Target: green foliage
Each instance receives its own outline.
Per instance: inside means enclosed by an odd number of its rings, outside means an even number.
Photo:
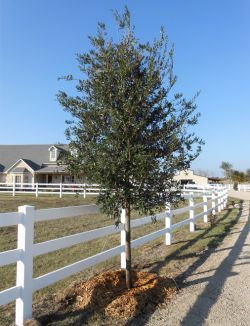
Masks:
[[[245,180],[245,176],[244,172],[243,172],[236,170],[232,170],[231,175],[232,180],[237,183],[238,182],[244,182]]]
[[[223,170],[224,170],[224,174],[226,178],[231,179],[236,185],[236,189],[237,187],[237,183],[246,182],[250,182],[250,169],[247,169],[246,172],[241,171],[237,170],[234,170],[232,164],[228,163],[230,162],[224,162],[224,160],[221,164],[220,168]]]
[[[250,169],[247,169],[246,171],[245,178],[247,182],[250,182]]]
[[[220,168],[223,170],[225,178],[230,179],[231,179],[232,172],[232,168],[233,168],[232,164],[228,162],[222,161]]]
[[[152,44],[139,42],[135,35],[134,28],[131,24],[129,11],[126,7],[123,14],[115,13],[115,19],[118,24],[118,40],[115,41],[107,35],[105,24],[99,22],[97,35],[89,37],[92,47],[89,52],[77,55],[81,78],[76,81],[72,75],[67,75],[65,79],[76,84],[77,95],[71,97],[64,91],[58,92],[58,100],[65,110],[71,114],[73,118],[66,131],[71,150],[64,159],[70,173],[83,177],[100,184],[103,189],[98,199],[106,213],[116,215],[121,207],[134,209],[144,213],[154,211],[161,208],[167,201],[174,202],[178,192],[178,185],[174,183],[173,178],[176,172],[190,167],[190,163],[197,157],[200,151],[201,139],[190,132],[190,127],[197,124],[199,114],[195,113],[196,109],[195,98],[188,100],[180,93],[173,94],[173,87],[176,82],[176,77],[173,73],[173,46],[169,49],[168,39],[162,27],[159,39]],[[177,190],[173,192],[174,186]]]

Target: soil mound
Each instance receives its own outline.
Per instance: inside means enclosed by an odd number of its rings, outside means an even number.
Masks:
[[[115,270],[102,273],[86,281],[74,284],[65,290],[57,296],[57,301],[60,305],[65,307],[72,306],[71,310],[75,311],[79,310],[83,313],[87,310],[101,311],[103,313],[108,316],[128,319],[136,315],[154,310],[156,306],[169,300],[176,294],[176,287],[174,281],[165,277],[161,277],[156,274],[144,272],[132,272],[133,284],[133,288],[129,290],[126,289],[125,278],[125,273],[121,270]]]

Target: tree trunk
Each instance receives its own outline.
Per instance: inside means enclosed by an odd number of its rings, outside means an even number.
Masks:
[[[126,208],[125,228],[126,240],[125,244],[126,262],[126,285],[128,289],[131,289],[132,287],[132,282],[131,263],[131,229],[130,225],[131,211],[130,206],[129,204]]]

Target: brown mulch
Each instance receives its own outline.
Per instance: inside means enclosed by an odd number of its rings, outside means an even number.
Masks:
[[[103,325],[103,321],[111,322],[113,320],[123,325],[122,321],[126,322],[131,319],[139,317],[141,315],[150,314],[154,312],[157,306],[164,305],[175,296],[177,291],[175,281],[167,277],[163,277],[153,273],[132,271],[133,288],[129,290],[126,288],[125,275],[125,270],[115,270],[101,273],[85,281],[76,282],[58,294],[49,299],[44,302],[36,314],[36,320],[35,318],[26,322],[25,326],[55,325],[61,321],[69,322],[70,325],[87,325],[92,316],[99,317],[97,324]],[[73,324],[71,318],[76,318]]]
[[[165,303],[175,295],[176,291],[176,287],[174,281],[166,277],[161,277],[154,273],[140,272],[132,272],[133,288],[129,290],[126,289],[125,278],[125,272],[121,270],[115,270],[102,273],[86,281],[77,283],[63,291],[60,295],[57,296],[57,302],[66,308],[70,304],[73,311],[82,311],[87,310],[102,311],[106,316],[117,317],[127,319],[135,316],[143,312],[154,310],[157,305]]]

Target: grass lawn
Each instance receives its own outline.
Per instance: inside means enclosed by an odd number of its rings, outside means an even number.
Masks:
[[[169,246],[164,245],[164,236],[133,250],[133,268],[176,277],[184,272],[197,258],[197,253],[202,252],[205,248],[218,245],[235,222],[239,209],[225,210],[218,215],[217,223],[212,228],[209,224],[205,225],[200,219],[195,233],[190,233],[188,226],[176,230],[173,236],[173,244]],[[47,273],[51,271],[113,247],[120,244],[120,234],[115,234],[83,244],[76,245],[69,248],[36,257],[34,261],[34,277]],[[72,218],[35,223],[35,243],[40,242],[113,224],[113,220],[102,214],[94,214]],[[61,198],[53,196],[42,196],[37,198],[29,195],[19,195],[15,197],[8,195],[0,195],[0,212],[16,211],[17,207],[25,204],[33,205],[37,208],[62,207],[94,203],[96,198],[90,196],[86,198],[71,196]],[[90,277],[101,271],[119,267],[119,257],[115,257],[103,263],[92,267],[57,283],[34,293],[33,298],[34,305],[33,310],[35,316],[45,313],[44,302],[74,281]],[[0,228],[0,252],[16,248],[16,235],[17,227]],[[15,285],[16,267],[14,263],[0,268],[0,291]],[[14,303],[0,307],[0,325],[8,325],[14,322]],[[132,230],[132,238],[134,239],[163,227],[164,221],[159,221]],[[188,217],[187,213],[174,218],[174,223]],[[114,324],[111,319],[110,325]],[[64,325],[68,325],[66,320]]]
[[[36,198],[34,194],[28,195],[30,194],[18,194],[14,197],[10,194],[4,194],[0,193],[0,213],[3,212],[17,211],[18,206],[27,205],[34,205],[37,209],[48,208],[59,207],[70,206],[74,206],[87,204],[91,204],[95,203],[96,197],[92,195],[88,196],[84,199],[82,196],[70,195],[66,195],[62,198],[59,198],[59,196],[51,195],[40,195]]]

